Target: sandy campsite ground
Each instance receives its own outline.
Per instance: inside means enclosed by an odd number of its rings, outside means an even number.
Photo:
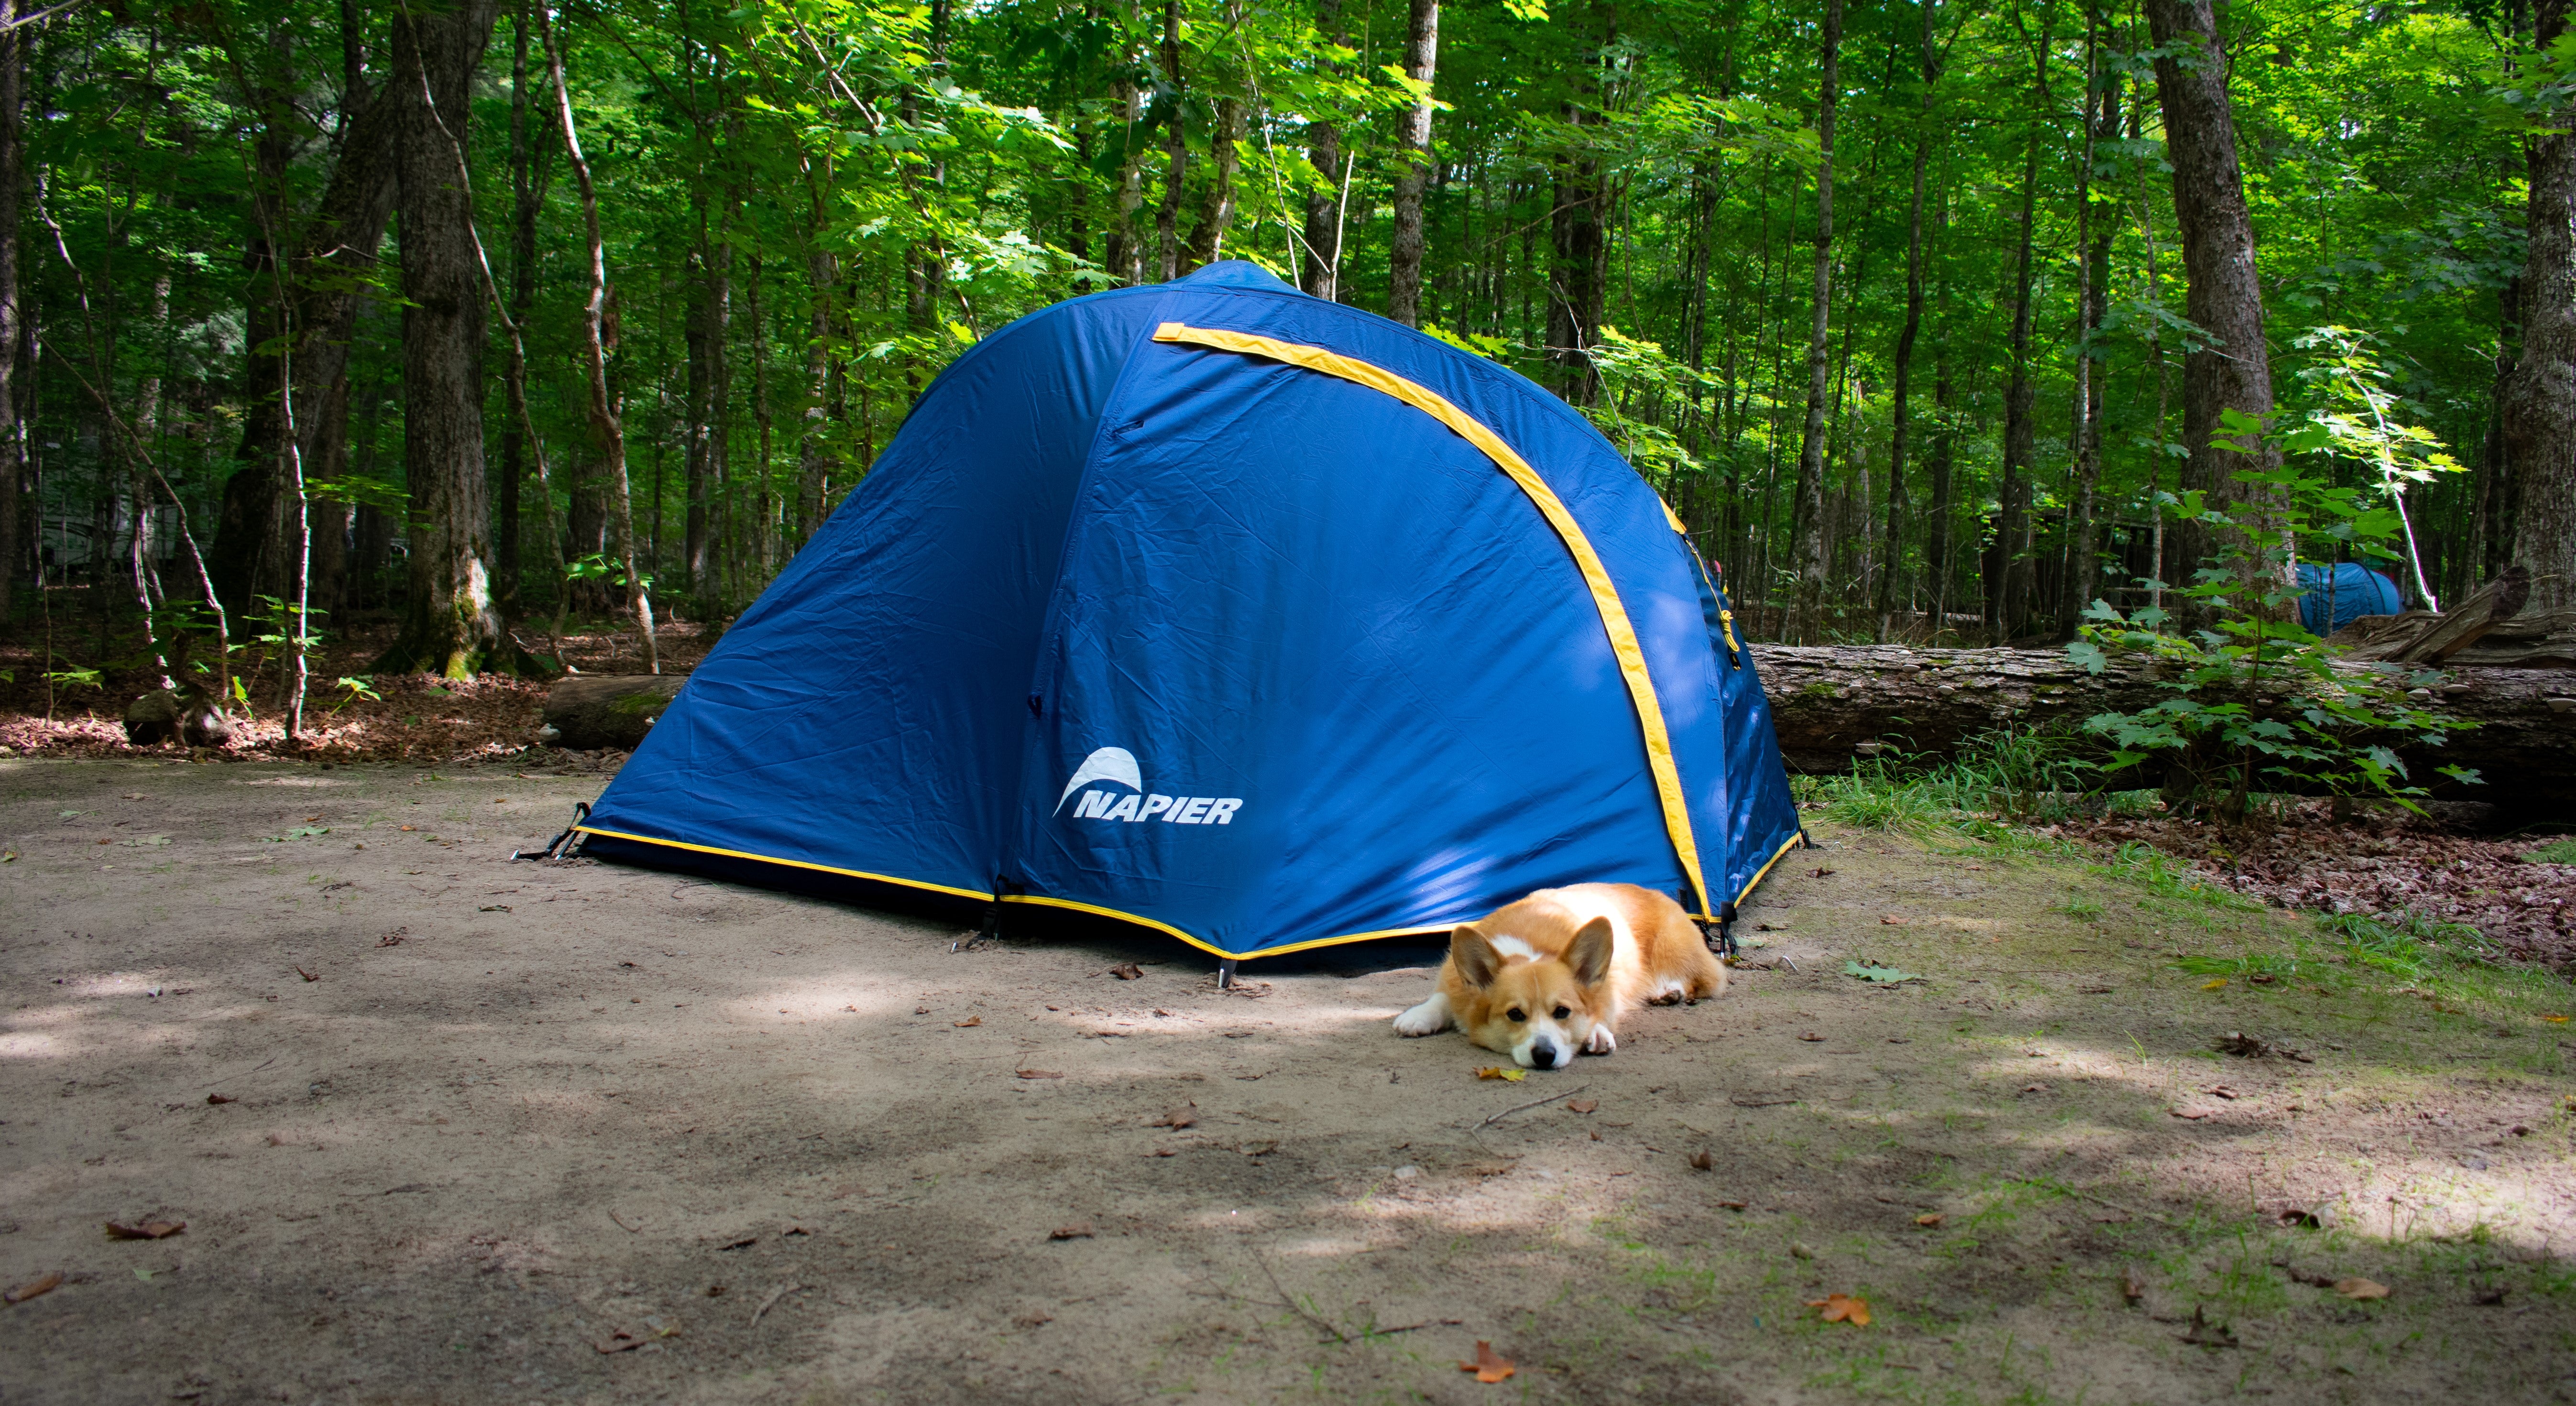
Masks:
[[[1726,997],[1637,1017],[1614,1056],[1509,1084],[1456,1035],[1404,1042],[1386,1022],[1427,988],[1430,950],[1375,948],[1265,970],[1221,994],[1204,959],[1166,943],[957,945],[956,928],[631,868],[513,863],[601,779],[478,769],[0,760],[0,1198],[0,1282],[60,1286],[0,1311],[0,1400],[81,1402],[850,1401],[2076,1401],[2576,1400],[2576,1214],[2563,983],[2503,973],[2405,977],[2297,957],[2312,928],[2173,879],[1975,844],[1838,833],[1786,864],[1746,923],[1766,943]],[[1458,1370],[1481,1338],[1516,1369],[1497,1385]],[[185,1221],[169,1239],[111,1241],[103,1222]],[[1802,1306],[1833,1293],[1868,1301],[1865,1328]],[[1840,974],[1856,958],[1929,977],[1885,986]],[[2306,1056],[2233,1057],[2211,1047],[2233,1032]]]

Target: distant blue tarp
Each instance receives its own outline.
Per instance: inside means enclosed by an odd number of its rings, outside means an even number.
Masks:
[[[1251,265],[1222,262],[1177,283],[1106,292],[1047,308],[986,337],[935,382],[864,482],[697,670],[588,817],[591,853],[792,881],[799,873],[1094,914],[1150,926],[1227,957],[1447,929],[1540,887],[1598,879],[1650,885],[1708,916],[1724,914],[1800,833],[1765,700],[1725,603],[1658,496],[1581,416],[1518,374],[1379,317],[1297,293]]]
[[[2358,563],[2347,562],[2331,566],[2301,562],[2296,569],[2304,593],[2300,602],[2301,623],[2311,634],[2327,636],[2364,616],[2398,614],[2404,609],[2399,589],[2391,579]]]

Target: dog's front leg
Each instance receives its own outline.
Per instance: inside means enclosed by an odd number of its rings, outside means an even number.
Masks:
[[[1394,1022],[1396,1031],[1402,1036],[1413,1037],[1427,1036],[1447,1029],[1451,1023],[1452,1013],[1446,993],[1435,990],[1430,999],[1400,1014]]]
[[[1615,1035],[1607,1024],[1596,1024],[1587,1039],[1584,1048],[1586,1053],[1597,1055],[1606,1055],[1614,1052],[1616,1047]]]

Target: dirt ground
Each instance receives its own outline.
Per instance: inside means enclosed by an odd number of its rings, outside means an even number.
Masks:
[[[0,1312],[0,1402],[1846,1401],[2576,1400],[2568,987],[2550,976],[2453,967],[2399,973],[2337,960],[2309,924],[2175,878],[1994,844],[1831,831],[1783,865],[1744,925],[1763,945],[1723,998],[1636,1016],[1613,1056],[1503,1083],[1458,1035],[1402,1041],[1387,1022],[1426,990],[1433,949],[1374,947],[1248,970],[1236,994],[1176,943],[963,942],[955,927],[625,867],[512,863],[601,778],[468,768],[1,759],[0,1283],[61,1285]],[[1517,1371],[1496,1385],[1458,1369],[1483,1339]],[[169,1239],[110,1240],[104,1222],[185,1221]],[[1821,1320],[1829,1293],[1866,1300],[1868,1326]],[[2211,1047],[2235,1032],[2299,1054],[2237,1057]],[[1842,974],[1857,959],[1927,978],[1883,984]]]

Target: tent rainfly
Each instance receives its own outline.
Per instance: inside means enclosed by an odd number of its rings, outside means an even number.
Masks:
[[[1513,371],[1383,318],[1296,292],[1253,265],[1225,261],[1173,283],[1105,292],[1041,309],[986,337],[935,381],[861,485],[708,655],[580,826],[586,854],[886,900],[897,891],[1011,911],[1070,910],[1156,929],[1226,960],[1447,930],[1542,886],[1624,880],[1675,894],[1703,923],[1720,924],[1801,833],[1753,660],[1736,638],[1726,599],[1660,497],[1578,413]]]

